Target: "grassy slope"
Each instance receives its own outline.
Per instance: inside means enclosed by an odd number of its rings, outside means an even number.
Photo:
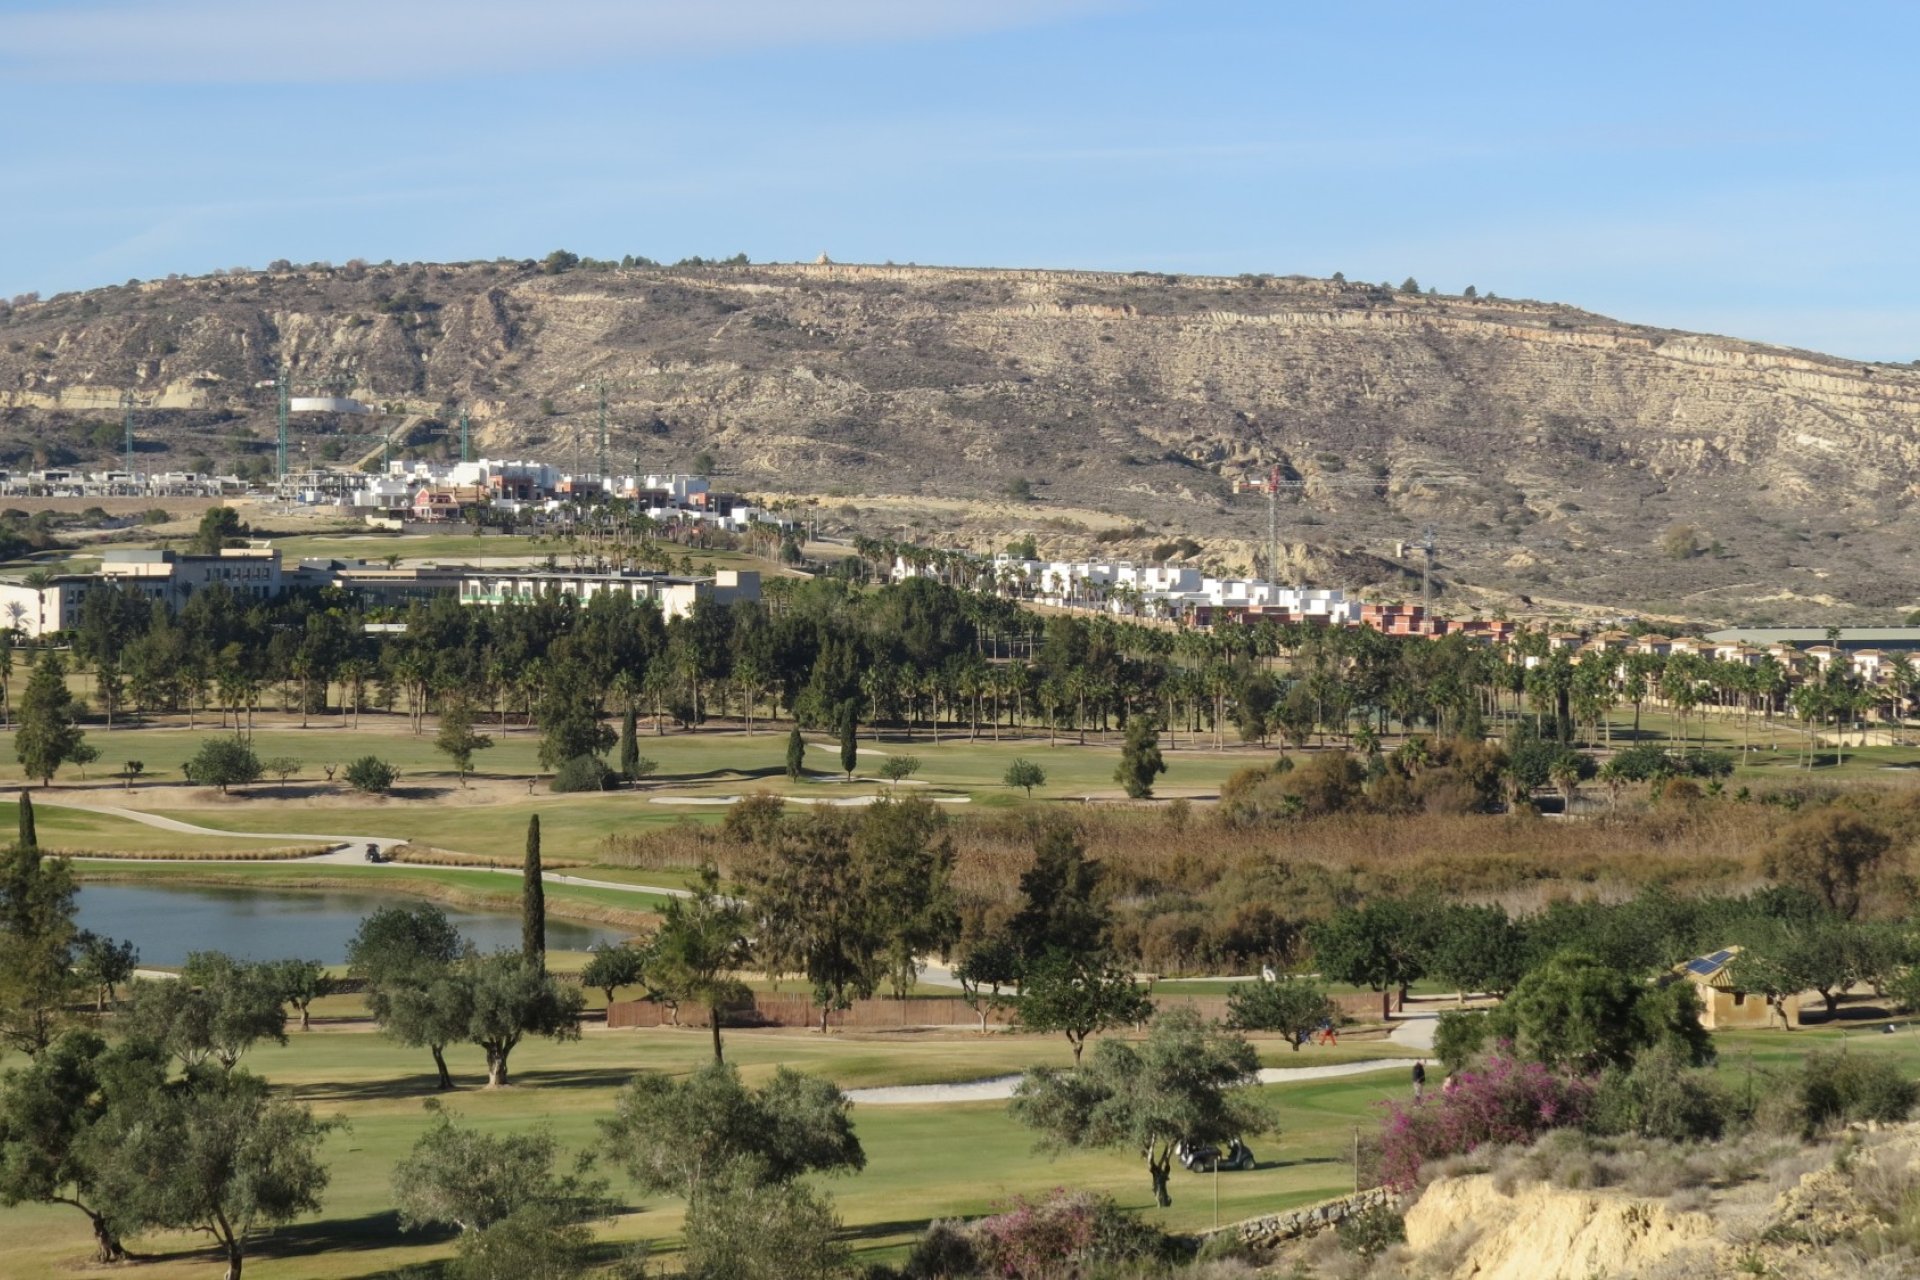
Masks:
[[[274,842],[251,839],[213,837],[168,831],[111,815],[85,812],[40,804],[35,807],[36,832],[40,843],[46,849],[67,852],[186,851],[215,855],[231,852],[254,852],[275,847]],[[18,803],[0,800],[0,831],[11,832],[18,826]]]

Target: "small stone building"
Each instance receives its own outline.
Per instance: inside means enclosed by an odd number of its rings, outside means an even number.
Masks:
[[[1737,985],[1736,962],[1742,948],[1734,946],[1692,959],[1673,969],[1674,976],[1693,983],[1702,1007],[1701,1022],[1709,1030],[1744,1028],[1763,1029],[1780,1025],[1780,1013],[1784,1011],[1787,1027],[1792,1028],[1801,1025],[1798,994],[1786,996],[1779,1010],[1769,1004],[1764,994],[1746,991]]]

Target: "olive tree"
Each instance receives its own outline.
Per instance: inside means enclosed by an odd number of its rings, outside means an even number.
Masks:
[[[1042,1149],[1101,1148],[1143,1152],[1156,1201],[1163,1207],[1172,1204],[1167,1183],[1176,1142],[1226,1142],[1236,1137],[1268,1130],[1271,1122],[1246,1086],[1255,1080],[1259,1064],[1256,1050],[1243,1037],[1202,1022],[1191,1010],[1175,1009],[1157,1017],[1146,1040],[1137,1046],[1113,1039],[1100,1041],[1084,1068],[1070,1072],[1048,1067],[1030,1067],[1017,1087],[1009,1109],[1016,1120],[1039,1132]]]

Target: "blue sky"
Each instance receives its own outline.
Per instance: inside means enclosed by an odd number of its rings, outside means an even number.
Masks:
[[[1920,359],[1918,6],[1910,4],[1346,3],[1114,0],[93,0],[0,0],[0,297],[270,261],[538,256],[557,246],[600,257],[708,255],[992,265],[1323,274],[1463,287],[1570,302],[1625,319],[1721,332],[1871,359]]]

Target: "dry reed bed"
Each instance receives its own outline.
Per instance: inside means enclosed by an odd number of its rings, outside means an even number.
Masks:
[[[308,845],[304,846],[281,846],[213,852],[185,850],[118,850],[110,852],[95,850],[68,850],[43,848],[42,852],[50,856],[97,860],[161,861],[176,862],[255,862],[296,860],[318,856],[333,850],[334,845]]]

